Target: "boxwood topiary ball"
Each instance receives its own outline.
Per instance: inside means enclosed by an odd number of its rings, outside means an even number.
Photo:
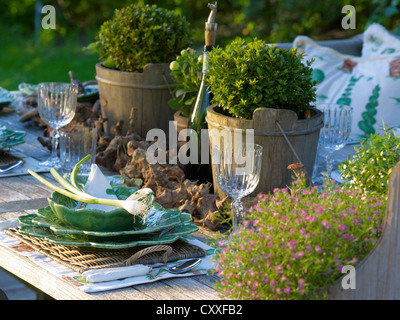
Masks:
[[[155,5],[151,6],[147,5],[142,7],[133,5],[115,11],[113,18],[103,23],[97,37],[99,41],[95,45],[102,61],[108,61],[114,68],[122,71],[141,72],[146,64],[151,63],[170,63],[182,49],[191,45],[191,33],[188,22],[184,17],[166,9],[159,8]]]

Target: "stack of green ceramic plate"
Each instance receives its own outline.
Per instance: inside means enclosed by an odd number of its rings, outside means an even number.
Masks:
[[[77,96],[77,101],[80,102],[95,102],[99,97],[99,90],[98,85],[87,85],[83,88],[85,89],[85,93],[82,93]]]
[[[57,193],[53,193],[51,198],[52,205],[38,210],[38,214],[31,214],[19,217],[20,228],[19,233],[30,236],[42,238],[51,243],[61,245],[113,249],[121,249],[139,246],[146,246],[172,243],[181,237],[197,231],[198,227],[193,224],[191,215],[176,209],[164,209],[161,205],[154,203],[148,215],[143,219],[133,216],[121,209],[116,209],[108,212],[85,208],[75,209],[78,203]],[[121,176],[108,177],[112,190],[121,201],[137,190],[123,185]],[[126,213],[132,220],[132,224],[127,227],[125,222],[119,218]],[[58,210],[65,210],[66,216],[61,216],[54,211],[54,203],[59,206]]]
[[[7,129],[4,125],[0,125],[0,150],[6,149],[16,145],[21,144],[25,142],[23,138],[24,138],[26,133],[22,131],[15,131]]]
[[[11,104],[10,103],[14,101],[15,98],[13,94],[12,94],[8,91],[5,89],[0,87],[0,110],[1,110],[5,107],[6,107]]]
[[[95,102],[99,97],[99,89],[97,84],[92,84],[94,85],[86,85],[84,88],[86,93],[82,93],[78,94],[77,99],[78,102]],[[23,96],[27,96],[34,93],[36,90],[37,85],[33,84],[25,83],[21,83],[18,87],[19,91],[21,92]]]

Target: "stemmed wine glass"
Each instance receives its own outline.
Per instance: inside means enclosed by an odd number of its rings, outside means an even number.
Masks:
[[[38,94],[38,107],[40,118],[49,126],[53,128],[52,134],[52,149],[50,158],[44,162],[38,163],[42,166],[49,167],[60,167],[60,160],[57,155],[57,151],[59,134],[59,129],[71,122],[75,115],[77,99],[77,87],[73,84],[69,83],[51,82],[44,83],[40,83],[37,88]]]
[[[262,146],[255,144],[249,143],[237,145],[233,149],[231,145],[226,147],[217,145],[213,145],[213,162],[215,175],[217,183],[221,190],[226,194],[230,196],[235,200],[232,203],[232,221],[234,232],[238,229],[244,217],[244,211],[242,202],[242,198],[248,195],[255,190],[260,178],[262,151]]]
[[[321,104],[316,107],[324,113],[324,126],[321,130],[319,140],[320,145],[325,152],[325,157],[328,177],[330,177],[332,169],[332,153],[343,148],[349,139],[351,132],[352,116],[353,108],[347,105],[331,104]]]

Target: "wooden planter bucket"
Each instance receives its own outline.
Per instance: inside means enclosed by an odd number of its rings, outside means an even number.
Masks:
[[[400,163],[396,165],[391,174],[389,182],[389,191],[388,200],[384,225],[381,236],[372,250],[355,268],[355,289],[342,289],[342,283],[343,277],[328,289],[330,293],[329,298],[333,300],[396,300],[400,299],[400,202]]]
[[[217,138],[218,140],[218,135],[213,135],[212,129],[219,131],[226,129],[230,130],[233,136],[234,129],[242,129],[244,135],[246,129],[254,129],[254,142],[262,146],[263,148],[261,175],[259,183],[256,189],[252,194],[253,196],[261,192],[263,193],[272,192],[274,188],[280,188],[289,186],[292,180],[292,171],[287,168],[290,164],[299,162],[276,123],[278,121],[295,151],[301,160],[309,176],[311,177],[316,155],[319,137],[319,132],[323,125],[323,113],[318,110],[313,111],[313,115],[310,119],[298,120],[296,113],[290,110],[280,109],[259,108],[254,111],[253,116],[253,120],[237,119],[221,114],[216,106],[210,106],[207,110],[206,120],[208,124],[210,143],[210,150],[212,147],[212,139]],[[222,198],[224,195],[217,185],[213,167],[213,179],[214,189]],[[245,142],[245,135],[241,141]]]
[[[173,82],[169,75],[170,73],[169,64],[147,64],[144,68],[143,73],[135,72],[124,72],[103,67],[99,62],[96,66],[96,78],[98,82],[102,114],[103,118],[107,118],[104,127],[106,134],[110,135],[114,134],[111,129],[120,120],[124,120],[124,130],[126,130],[129,124],[132,108],[134,108],[134,132],[145,138],[149,130],[155,128],[160,128],[168,135],[169,121],[173,121],[173,115],[175,111],[169,107],[168,102],[172,97],[167,83],[171,84]]]

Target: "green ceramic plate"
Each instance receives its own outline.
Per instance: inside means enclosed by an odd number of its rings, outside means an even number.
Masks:
[[[98,85],[88,85],[84,87],[85,91],[85,93],[83,94],[79,94],[77,97],[77,101],[80,102],[95,102],[99,97],[99,90]]]
[[[27,96],[36,92],[36,87],[38,86],[34,84],[24,83],[20,83],[18,86],[18,90],[20,91],[23,96]]]
[[[14,135],[15,135],[15,131],[10,130],[6,127],[2,125],[0,125],[0,142],[6,141]]]
[[[12,94],[7,90],[3,88],[0,87],[0,110],[7,106],[12,102],[13,102],[15,98],[13,94]]]
[[[77,95],[77,101],[80,102],[92,102],[96,101],[99,97],[99,92],[98,85],[88,85],[84,87],[85,91],[85,93]],[[25,83],[21,83],[18,85],[18,89],[22,94],[23,96],[27,96],[34,93],[36,91],[37,85],[35,84]]]
[[[25,137],[26,133],[22,131],[15,131],[7,129],[5,126],[0,126],[0,150],[24,143],[25,141],[23,138]]]
[[[107,231],[103,232],[99,231],[81,230],[67,225],[58,219],[53,212],[50,207],[43,208],[38,210],[38,215],[33,219],[33,223],[50,229],[57,234],[81,235],[101,237],[132,236],[134,236],[157,232],[167,228],[170,228],[181,223],[181,214],[188,221],[187,217],[177,209],[164,209],[158,205],[162,209],[153,207],[150,212],[150,213],[144,221],[139,221],[133,225],[131,229],[119,231]]]
[[[19,140],[13,140],[0,143],[0,150],[1,150],[13,147],[13,146],[25,143],[25,140],[21,139]]]
[[[77,229],[81,230],[103,232],[112,232],[128,230],[137,230],[146,228],[141,218],[130,214],[125,209],[117,208],[108,211],[86,208],[87,204],[73,200],[54,191],[52,195],[49,199],[50,206],[56,217],[65,224]],[[122,200],[126,199],[139,189],[131,188],[123,184],[121,176],[113,176],[108,179],[112,188],[107,190],[107,193],[115,195],[118,199]],[[174,214],[179,216],[179,210]],[[86,183],[82,179],[82,184]]]
[[[170,229],[163,235],[148,236],[144,236],[144,238],[137,240],[130,240],[114,238],[114,239],[107,241],[95,241],[79,237],[68,235],[56,235],[53,231],[46,227],[36,225],[32,220],[37,215],[31,214],[19,218],[21,225],[19,233],[29,236],[42,238],[51,243],[59,245],[97,248],[114,249],[122,249],[140,246],[167,244],[174,242],[182,236],[190,234],[197,231],[198,227],[191,223],[184,223],[184,217],[179,225],[175,226]]]

